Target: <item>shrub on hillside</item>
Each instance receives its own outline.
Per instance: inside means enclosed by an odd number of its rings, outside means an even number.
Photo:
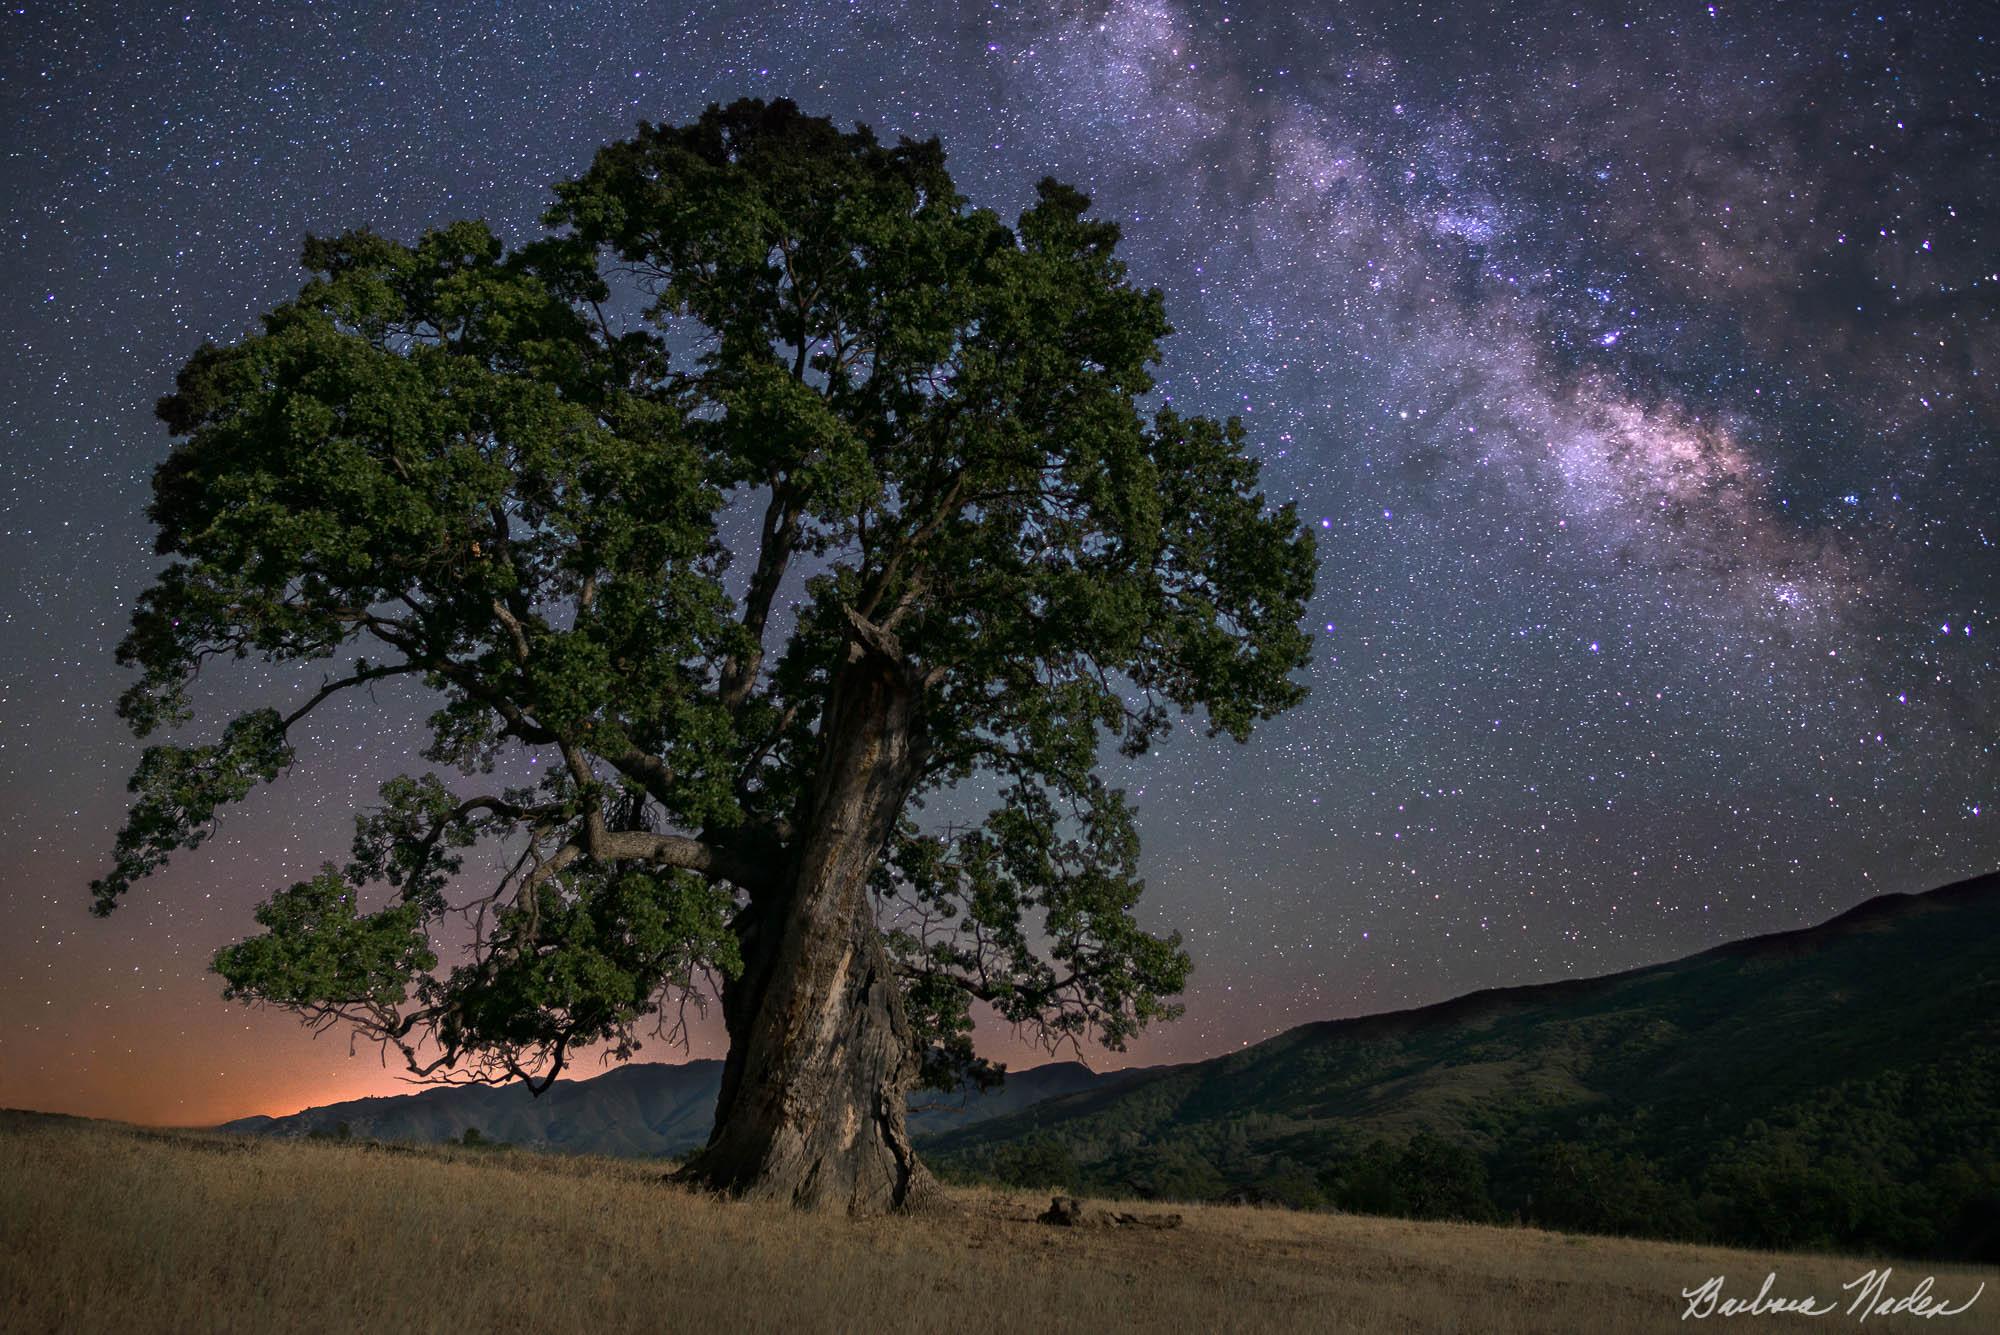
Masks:
[[[1321,1181],[1332,1201],[1344,1210],[1424,1219],[1491,1220],[1498,1214],[1489,1195],[1486,1166],[1476,1152],[1428,1131],[1421,1131],[1399,1146],[1378,1139],[1354,1157],[1322,1174]]]

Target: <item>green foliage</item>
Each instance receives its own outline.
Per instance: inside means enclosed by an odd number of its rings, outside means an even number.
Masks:
[[[2000,1231],[1977,1223],[2000,1197],[2000,1052],[1980,1044],[1954,1060],[1884,1072],[1867,1079],[1842,1082],[1823,1097],[1784,1104],[1726,1139],[1701,1168],[1701,1206],[1718,1234],[1758,1246],[1869,1249],[1909,1255],[1941,1254],[2000,1260]]]
[[[685,872],[656,876],[638,871],[601,873],[567,870],[543,882],[521,902],[500,911],[484,957],[453,969],[445,981],[425,984],[441,1040],[448,1050],[464,1051],[490,1047],[555,1051],[601,1041],[615,1042],[614,1054],[623,1060],[633,1051],[632,1025],[653,1009],[653,998],[664,989],[687,989],[702,966],[732,975],[740,966],[739,946],[729,924],[733,900],[727,890]]]
[[[152,746],[145,750],[127,788],[138,796],[116,840],[113,871],[91,883],[94,914],[106,916],[133,881],[163,866],[171,850],[197,848],[210,835],[219,807],[245,797],[257,782],[271,782],[294,758],[277,712],[261,709],[230,722],[216,745],[188,747]]]
[[[1067,1146],[1060,1139],[1045,1136],[1032,1138],[1022,1144],[1005,1147],[996,1157],[990,1171],[992,1177],[1009,1186],[1027,1189],[1054,1189],[1071,1187],[1081,1176],[1077,1165]]]
[[[1345,1210],[1428,1219],[1448,1219],[1479,1222],[1492,1219],[1497,1214],[1488,1195],[1486,1165],[1474,1151],[1422,1130],[1398,1147],[1378,1139],[1344,1165],[1321,1176],[1330,1199]]]
[[[1693,1194],[1687,1183],[1665,1180],[1660,1164],[1642,1156],[1565,1140],[1542,1148],[1533,1156],[1532,1181],[1525,1203],[1524,1216],[1535,1224],[1554,1229],[1599,1234],[1623,1234],[1684,1239],[1706,1236],[1708,1232],[1698,1215]]]
[[[168,566],[141,596],[119,658],[140,672],[118,707],[141,737],[190,722],[188,682],[209,659],[352,660],[289,715],[265,709],[228,724],[218,745],[149,748],[112,871],[94,886],[100,913],[291,760],[288,730],[338,692],[408,676],[438,697],[422,757],[473,781],[524,750],[544,758],[539,787],[496,791],[426,772],[392,779],[358,820],[351,863],[277,895],[258,915],[266,933],[216,957],[232,996],[343,1021],[398,1047],[418,1072],[551,1078],[575,1044],[608,1041],[629,1055],[640,1020],[742,963],[740,936],[783,885],[808,821],[830,695],[864,640],[922,684],[904,814],[872,885],[932,1082],[983,1073],[968,1039],[975,1000],[1055,1041],[1093,1037],[1112,1046],[1173,1013],[1190,964],[1179,939],[1141,926],[1133,812],[1094,772],[1105,745],[1142,754],[1184,713],[1235,739],[1299,699],[1314,549],[1291,507],[1266,504],[1241,426],[1142,405],[1167,327],[1159,293],[1133,288],[1115,252],[1119,234],[1075,189],[1047,180],[1012,226],[957,194],[936,141],[889,146],[779,103],[744,102],[604,148],[581,178],[557,186],[546,237],[511,251],[483,224],[457,221],[404,243],[361,230],[306,243],[307,284],[238,345],[198,349],[158,411],[179,442],[155,476],[151,514]],[[428,947],[468,850],[510,839],[522,851],[509,879],[473,905],[479,940],[468,961],[440,975]],[[997,809],[962,838],[925,830],[912,816],[925,795],[985,774],[998,786]],[[724,543],[762,511],[754,545]]]
[[[349,1006],[387,1012],[406,999],[412,980],[438,963],[422,930],[423,916],[416,905],[401,902],[366,915],[357,911],[357,890],[329,864],[312,880],[296,883],[259,906],[254,915],[266,933],[218,951],[214,968],[226,978],[225,998],[258,998],[308,1010]]]

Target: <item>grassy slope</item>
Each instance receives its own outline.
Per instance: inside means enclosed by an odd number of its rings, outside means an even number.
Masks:
[[[1242,1208],[1192,1207],[1176,1231],[1058,1230],[1031,1221],[1038,1201],[1016,1193],[957,1192],[957,1218],[852,1222],[716,1201],[661,1184],[658,1167],[606,1159],[259,1140],[132,1129],[67,1119],[0,1114],[0,1329],[13,1331],[365,1331],[505,1329],[619,1331],[1212,1330],[1622,1332],[1681,1329],[1679,1291],[1720,1273],[1745,1298],[1775,1269],[1786,1293],[1834,1295],[1869,1264],[1826,1257],[1782,1257],[1546,1233]],[[1933,1272],[1941,1294],[1961,1301],[1985,1278],[1990,1290],[1968,1313],[1939,1324],[1956,1333],[2000,1329],[2000,1292],[1978,1271],[1928,1266],[1899,1268],[1892,1293]],[[1821,1330],[1826,1322],[1765,1316],[1759,1330]],[[1904,1328],[1910,1318],[1875,1318],[1868,1327]]]
[[[1104,1187],[1144,1187],[1166,1159],[1195,1164],[1216,1189],[1255,1183],[1281,1172],[1311,1176],[1371,1139],[1434,1130],[1486,1154],[1503,1186],[1509,1160],[1535,1144],[1574,1137],[1645,1154],[1676,1174],[1696,1180],[1732,1140],[1750,1149],[1756,1122],[1786,1128],[1864,1090],[1873,1110],[1850,1119],[1880,1141],[1849,1146],[1858,1164],[1887,1153],[1902,1173],[1923,1171],[1923,1155],[2000,1145],[2000,876],[1989,877],[1917,896],[1884,896],[1817,928],[1742,942],[1672,963],[1605,978],[1482,993],[1422,1010],[1300,1027],[1227,1058],[1154,1072],[1116,1087],[1052,1100],[937,1141],[931,1157],[975,1172],[991,1163],[994,1150],[1044,1133],[1060,1137],[1091,1180]]]

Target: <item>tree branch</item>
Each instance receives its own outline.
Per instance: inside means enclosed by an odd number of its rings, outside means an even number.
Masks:
[[[964,472],[962,468],[953,475],[944,495],[932,515],[905,541],[899,544],[871,585],[860,610],[862,616],[872,617],[899,570],[906,556],[926,543],[956,510],[964,482]]]
[[[656,866],[686,869],[727,880],[746,888],[762,888],[770,878],[768,869],[732,850],[692,837],[633,830],[608,832],[604,838],[604,856],[610,859],[628,859],[648,862]]]
[[[789,489],[781,482],[775,482],[763,521],[758,563],[747,590],[742,625],[752,638],[752,646],[741,659],[732,656],[725,664],[720,695],[724,709],[735,714],[753,689],[764,658],[764,640],[770,609],[789,563],[797,535],[798,513],[792,508]]]
[[[344,689],[391,676],[406,674],[425,670],[412,662],[365,669],[345,678],[323,682],[321,688],[298,709],[283,717],[280,724],[281,731],[287,730],[328,698]]]

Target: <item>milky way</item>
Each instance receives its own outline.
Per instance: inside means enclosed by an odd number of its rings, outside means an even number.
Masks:
[[[141,508],[166,442],[148,408],[201,339],[231,340],[296,287],[299,238],[364,223],[400,235],[460,215],[527,237],[548,187],[639,120],[683,121],[709,101],[777,95],[884,134],[939,135],[974,202],[1016,211],[1044,173],[1076,183],[1123,226],[1134,278],[1162,288],[1173,323],[1160,391],[1189,409],[1243,416],[1275,498],[1297,500],[1324,553],[1309,702],[1241,748],[1179,733],[1159,757],[1115,771],[1141,801],[1152,924],[1184,929],[1198,965],[1186,1019],[1136,1044],[1130,1060],[1206,1057],[1294,1023],[1660,959],[1737,936],[1814,922],[1877,892],[1923,888],[2000,862],[1993,699],[2000,182],[1990,77],[1996,26],[1978,7],[1243,5],[1083,0],[1055,5],[501,6],[404,14],[345,5],[143,8],[124,18],[24,5],[0,18],[0,97],[11,130],[0,211],[15,261],[0,272],[6,467],[0,505],[0,1064],[19,1103],[175,1121],[395,1088],[373,1058],[222,1004],[203,966],[266,892],[345,852],[352,810],[401,767],[421,701],[383,691],[322,723],[293,773],[104,923],[85,916],[137,750],[108,709],[122,683],[109,651],[155,564]],[[213,685],[205,724],[305,685],[254,665]]]

